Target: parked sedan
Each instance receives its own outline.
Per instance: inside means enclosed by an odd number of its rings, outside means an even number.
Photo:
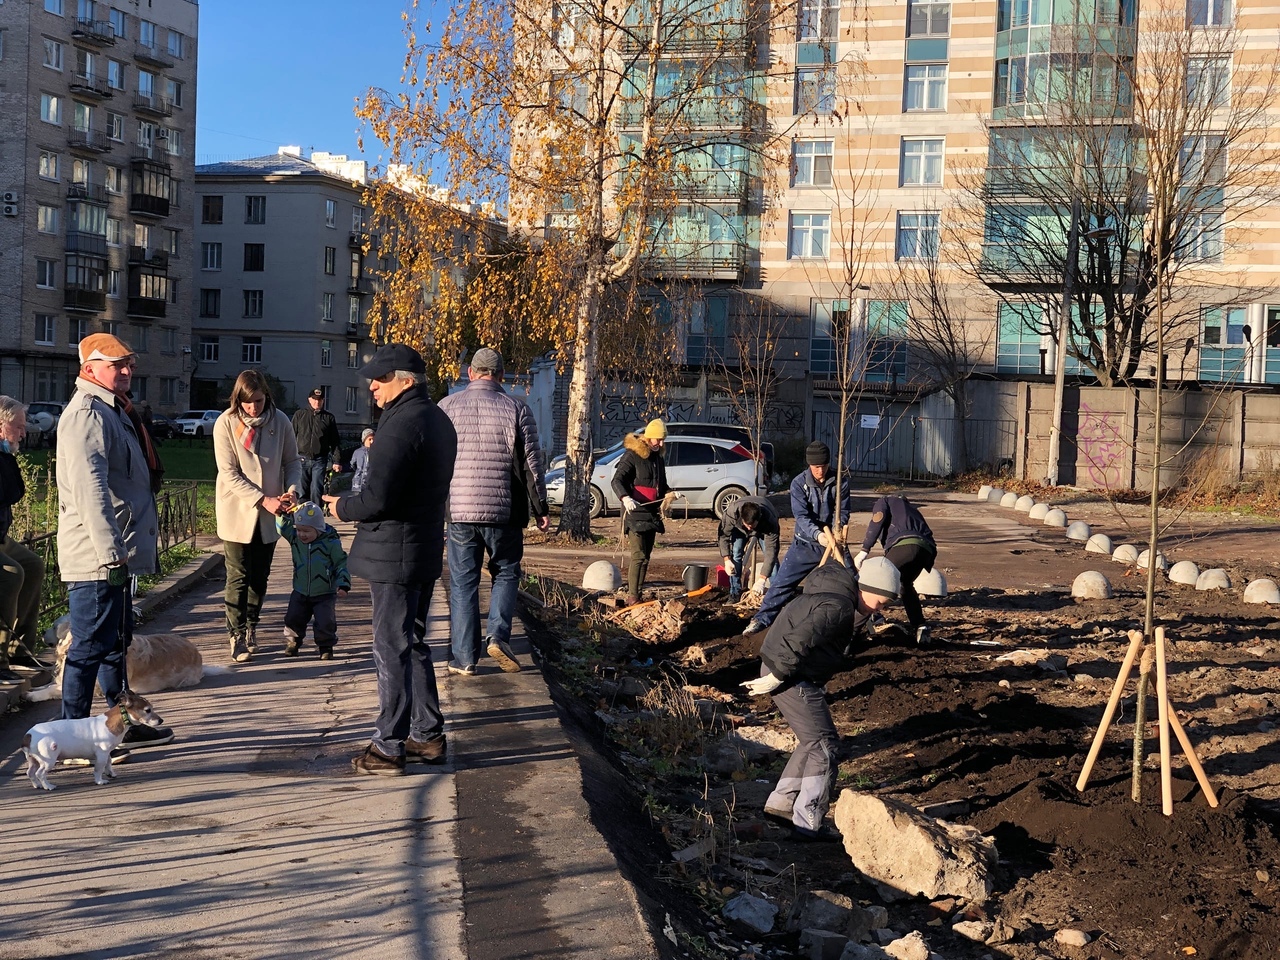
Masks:
[[[666,423],[668,438],[688,436],[734,440],[749,449],[751,444],[751,436],[747,428],[739,425],[672,421]],[[773,443],[765,442],[759,446],[764,457],[767,475],[772,476],[774,457]],[[594,450],[598,461],[606,454],[621,449],[623,440],[619,439],[611,447]],[[560,454],[550,461],[550,469],[563,468],[567,459],[567,454]],[[639,433],[644,427],[638,427],[632,432]]]
[[[185,412],[175,419],[183,434],[199,437],[211,435],[214,423],[222,411],[216,410],[195,410]]]
[[[166,416],[159,414],[153,414],[152,418],[151,429],[152,436],[157,439],[170,439],[183,435],[183,429],[178,422]]]
[[[758,489],[762,492],[767,488],[763,466],[744,446],[731,440],[699,437],[679,437],[667,439],[664,450],[668,483],[671,489],[684,495],[690,509],[711,511],[718,517],[736,500]],[[624,451],[621,446],[602,455],[593,468],[590,487],[592,519],[620,509],[621,505],[612,488],[611,482],[617,463]],[[548,502],[553,506],[563,506],[565,482],[563,469],[554,469],[546,475]]]

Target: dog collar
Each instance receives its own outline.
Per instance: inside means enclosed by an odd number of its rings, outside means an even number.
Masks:
[[[135,725],[127,709],[121,709],[121,715],[123,724],[126,729],[134,725]]]

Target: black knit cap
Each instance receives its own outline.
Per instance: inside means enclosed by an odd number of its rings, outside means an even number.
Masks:
[[[826,466],[830,464],[830,451],[828,446],[824,442],[818,441],[814,441],[807,446],[805,452],[806,464],[811,466],[814,465]]]

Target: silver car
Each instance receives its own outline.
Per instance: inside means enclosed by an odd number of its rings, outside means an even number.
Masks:
[[[719,518],[727,507],[742,496],[767,491],[764,465],[742,445],[732,440],[697,437],[669,437],[665,443],[664,454],[668,484],[672,490],[684,495],[689,509],[710,510]],[[621,510],[621,505],[612,488],[613,473],[625,449],[619,448],[603,454],[593,468],[590,489],[592,518]],[[549,505],[563,505],[565,484],[563,468],[549,471],[546,478]]]

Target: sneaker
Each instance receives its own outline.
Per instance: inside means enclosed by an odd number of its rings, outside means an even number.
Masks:
[[[629,594],[624,596],[623,601],[625,606],[633,606],[639,603],[641,598],[636,594]]]
[[[250,624],[246,626],[245,635],[245,645],[249,652],[253,653],[257,651],[256,634],[256,624]]]
[[[897,628],[895,624],[881,615],[877,613],[872,615],[869,622],[869,628],[871,632],[877,636],[883,636],[893,631]]]
[[[749,636],[758,633],[767,629],[767,625],[757,618],[752,618],[745,627],[742,632],[742,636]]]
[[[319,654],[319,659],[325,661],[331,661],[334,657],[334,651],[332,647],[321,647]]]
[[[290,637],[286,641],[283,652],[288,656],[293,657],[297,656],[301,647],[297,638]]]
[[[424,740],[417,740],[411,737],[405,739],[406,762],[442,763],[446,761],[446,736],[441,734]]]
[[[495,660],[503,671],[509,673],[520,672],[521,667],[509,645],[509,644],[496,638],[488,637],[487,651],[488,655]]]
[[[450,662],[448,665],[448,672],[451,674],[469,677],[473,677],[477,675],[477,667],[473,664],[463,666]]]
[[[118,749],[126,751],[160,746],[171,743],[175,738],[172,729],[164,726],[156,727],[141,725],[131,725],[127,729]]]
[[[387,757],[370,745],[366,749],[362,755],[353,759],[352,764],[354,771],[358,774],[385,776],[403,776],[405,772],[405,757]]]
[[[928,626],[921,625],[916,631],[916,642],[919,647],[926,647],[930,645],[930,630]]]
[[[793,825],[790,838],[794,841],[806,843],[835,843],[843,841],[843,836],[839,831],[824,823],[818,830],[811,830]]]
[[[232,660],[237,663],[244,663],[251,660],[252,654],[248,648],[243,634],[237,634],[230,639],[231,653]]]

